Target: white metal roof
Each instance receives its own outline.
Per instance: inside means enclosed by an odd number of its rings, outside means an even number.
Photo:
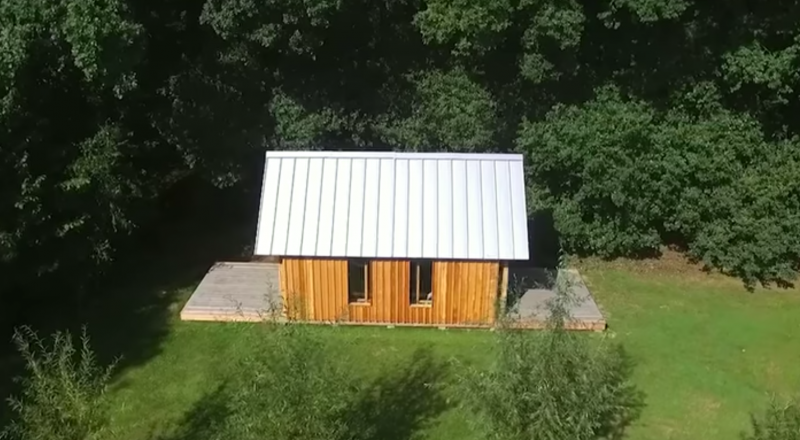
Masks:
[[[513,154],[327,152],[269,151],[266,158],[255,250],[255,255],[327,257],[404,258],[489,260],[528,260],[527,214],[522,155]]]

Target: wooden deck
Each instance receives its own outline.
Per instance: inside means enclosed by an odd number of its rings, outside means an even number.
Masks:
[[[562,271],[558,274],[541,269],[535,269],[518,272],[511,271],[510,276],[512,285],[515,277],[521,285],[524,293],[520,298],[516,298],[510,314],[515,320],[514,326],[521,328],[543,328],[550,314],[547,305],[556,295],[554,288],[557,278],[563,277],[563,282],[570,292],[570,307],[569,314],[571,318],[566,324],[567,328],[573,330],[587,330],[598,331],[605,330],[607,323],[598,306],[577,270],[571,269]]]
[[[220,262],[212,266],[181,311],[180,318],[186,321],[260,321],[280,310],[279,275],[279,265],[274,263]]]
[[[181,319],[187,321],[258,321],[269,318],[280,318],[281,304],[279,276],[279,265],[275,263],[253,262],[221,262],[215,264],[207,273],[181,312]],[[511,273],[512,277],[521,281],[521,297],[515,299],[514,311],[511,315],[514,319],[514,327],[527,328],[544,328],[548,314],[546,307],[547,301],[555,296],[552,286],[554,277],[540,269],[523,273]],[[570,310],[572,318],[566,326],[571,329],[600,331],[606,328],[606,321],[577,271],[565,271],[572,294],[577,300]],[[343,320],[340,324],[392,326],[393,324],[361,322],[349,323]],[[430,324],[431,327],[483,327],[479,325],[452,325]],[[406,324],[414,327],[421,324]]]

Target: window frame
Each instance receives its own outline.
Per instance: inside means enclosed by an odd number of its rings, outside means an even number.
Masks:
[[[370,261],[365,259],[347,259],[347,273],[348,289],[347,293],[348,297],[348,305],[363,306],[367,306],[371,305],[371,301],[369,285],[369,273]],[[361,265],[363,269],[363,281],[364,287],[363,298],[356,298],[353,300],[351,285],[350,281],[351,279],[351,269],[354,265]]]
[[[409,262],[410,266],[410,274],[409,281],[411,285],[409,287],[409,302],[411,307],[432,307],[435,295],[433,295],[434,291],[434,262],[431,260],[412,260]],[[430,264],[430,285],[431,299],[429,300],[422,297],[422,264]]]

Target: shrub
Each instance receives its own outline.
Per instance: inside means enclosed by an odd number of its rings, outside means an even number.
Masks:
[[[800,399],[795,399],[785,403],[780,403],[773,399],[768,408],[763,415],[751,417],[752,433],[743,435],[744,440],[800,440]]]
[[[15,332],[14,341],[25,363],[27,375],[19,378],[21,389],[20,395],[9,399],[12,415],[11,424],[0,433],[1,439],[28,440],[89,440],[102,438],[108,425],[107,413],[103,398],[113,366],[102,367],[97,363],[84,328],[78,348],[74,345],[72,336],[67,332],[55,332],[49,345],[29,328],[21,328]]]
[[[465,402],[479,414],[479,426],[485,430],[486,438],[499,440],[568,439],[575,440],[600,438],[619,434],[637,415],[642,403],[641,396],[629,382],[631,367],[629,360],[620,346],[591,340],[587,336],[565,330],[564,324],[568,318],[567,308],[572,299],[564,292],[550,305],[551,319],[547,329],[542,332],[523,331],[506,328],[497,331],[499,355],[492,369],[486,372],[471,369],[462,379]]]
[[[315,335],[319,330],[329,330],[294,323],[288,324],[264,323],[265,332],[252,349],[237,371],[245,373],[230,383],[225,397],[228,401],[228,417],[222,424],[218,439],[254,440],[268,438],[275,440],[334,440],[346,437],[348,433],[348,421],[346,415],[352,404],[357,390],[348,376],[334,359],[325,339]]]

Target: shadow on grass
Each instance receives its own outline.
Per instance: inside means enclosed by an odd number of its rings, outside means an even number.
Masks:
[[[601,416],[602,424],[598,430],[598,437],[613,440],[620,440],[626,437],[625,434],[628,427],[641,417],[642,412],[646,406],[646,394],[630,382],[635,368],[635,362],[622,345],[616,345],[614,349],[617,362],[616,366],[610,370],[615,380],[627,382],[627,386],[621,387],[613,398],[613,404],[609,405]]]
[[[111,280],[108,290],[91,298],[83,309],[75,313],[77,323],[87,323],[93,346],[102,362],[107,362],[120,355],[117,371],[140,364],[159,354],[161,343],[168,333],[171,323],[178,319],[180,308],[207,271],[216,261],[242,258],[244,246],[252,229],[247,225],[215,225],[211,227],[191,229],[177,227],[172,231],[166,231],[153,238],[154,242],[145,254],[127,261],[122,261]]]
[[[357,395],[342,417],[347,425],[347,438],[354,440],[408,440],[416,438],[427,427],[447,408],[447,403],[442,394],[442,388],[447,372],[447,364],[436,360],[429,349],[419,349],[407,360],[365,386]],[[215,440],[227,439],[225,424],[231,413],[226,403],[229,383],[202,397],[185,416],[177,430],[171,435],[154,437],[154,440]],[[270,438],[270,433],[258,433],[265,438]]]
[[[116,375],[129,367],[142,364],[160,353],[162,344],[188,295],[215,261],[244,258],[246,245],[252,242],[255,228],[247,215],[230,216],[236,220],[213,218],[194,218],[193,213],[188,213],[179,220],[138,234],[132,244],[119,257],[100,282],[85,295],[79,296],[66,292],[62,295],[51,295],[46,304],[40,304],[30,308],[21,321],[28,325],[41,336],[48,336],[56,331],[68,331],[74,336],[79,335],[81,327],[85,325],[98,361],[105,365],[117,359]],[[19,390],[11,379],[23,373],[23,364],[10,345],[0,352],[0,425],[8,415],[6,398]]]
[[[227,404],[228,383],[224,382],[213,391],[206,394],[197,401],[189,412],[184,416],[176,432],[167,436],[153,436],[153,440],[212,440],[221,439],[220,434],[224,432],[224,424],[231,411]]]
[[[405,440],[415,438],[417,433],[424,429],[441,413],[446,409],[446,401],[442,394],[442,389],[447,371],[447,364],[437,361],[429,349],[417,349],[411,358],[398,368],[378,378],[362,392],[360,397],[352,409],[349,419],[352,427],[351,431],[360,440]]]

